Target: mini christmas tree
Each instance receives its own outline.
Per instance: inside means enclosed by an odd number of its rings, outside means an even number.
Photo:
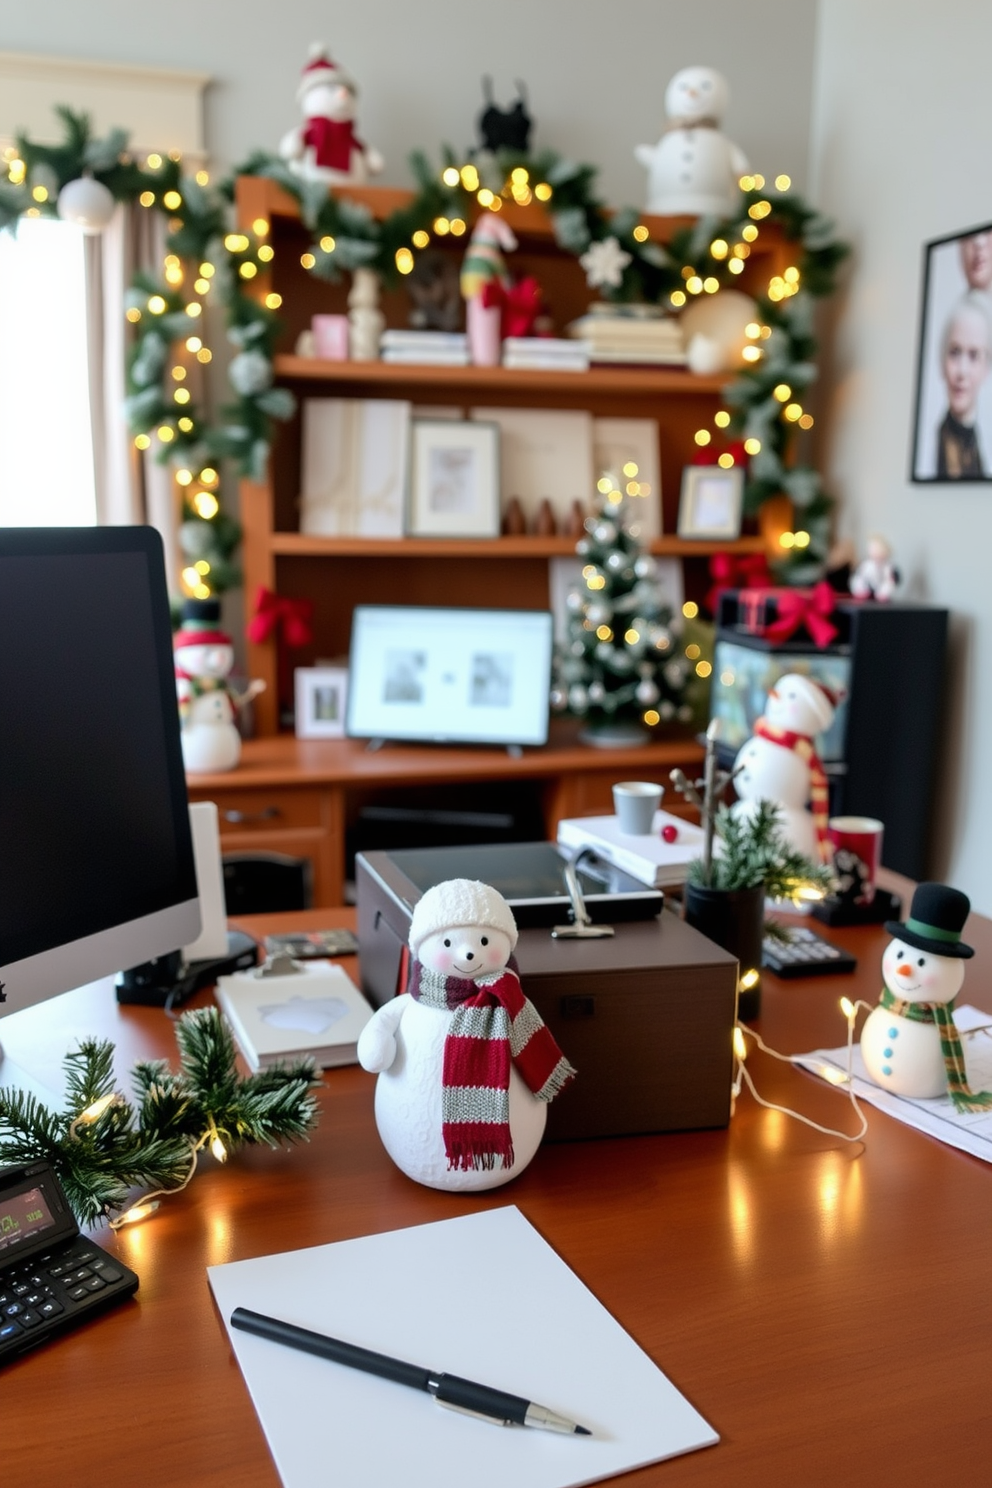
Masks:
[[[599,513],[585,522],[586,534],[577,544],[577,551],[585,560],[582,583],[568,595],[567,637],[557,651],[551,699],[552,708],[587,719],[586,737],[603,742],[647,736],[647,730],[665,721],[690,722],[693,713],[684,696],[690,668],[676,642],[682,630],[682,616],[673,616],[657,577],[657,565],[624,523],[628,505],[613,481]]]

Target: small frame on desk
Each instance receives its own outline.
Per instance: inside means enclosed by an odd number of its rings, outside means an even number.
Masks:
[[[302,739],[344,738],[347,700],[348,668],[335,666],[330,667],[297,668],[294,673],[295,693],[295,735]]]
[[[414,420],[412,427],[412,473],[407,532],[414,537],[453,538],[464,537],[493,538],[499,536],[499,427],[493,423],[441,420]]]
[[[726,468],[716,465],[686,466],[683,471],[677,535],[682,538],[712,540],[736,539],[740,535],[745,471],[739,465]]]

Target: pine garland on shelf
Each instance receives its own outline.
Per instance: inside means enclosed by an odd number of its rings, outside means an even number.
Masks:
[[[244,1078],[237,1074],[232,1033],[216,1007],[183,1013],[175,1025],[181,1063],[175,1073],[164,1060],[138,1063],[131,1072],[135,1103],[115,1091],[112,1042],[87,1039],[65,1057],[66,1109],[54,1112],[30,1094],[7,1088],[0,1091],[0,1164],[46,1158],[56,1170],[79,1224],[119,1223],[129,1211],[133,1189],[151,1190],[139,1204],[184,1188],[196,1170],[199,1152],[207,1144],[219,1162],[244,1145],[307,1139],[319,1116],[313,1089],[320,1082],[310,1059],[275,1067]]]
[[[816,377],[812,301],[831,292],[847,247],[836,240],[831,223],[787,190],[785,177],[771,193],[760,175],[743,177],[740,211],[728,220],[701,219],[663,244],[653,241],[636,208],[610,212],[595,194],[596,169],[547,151],[526,156],[506,151],[461,161],[447,149],[439,171],[419,151],[410,158],[417,188],[410,203],[379,220],[366,206],[296,176],[283,160],[261,151],[251,155],[236,174],[264,176],[295,197],[313,242],[303,262],[313,275],[329,279],[366,265],[393,283],[412,271],[417,254],[437,238],[463,236],[477,211],[538,200],[549,214],[558,246],[581,259],[591,283],[609,300],[654,302],[676,312],[696,294],[716,293],[738,277],[763,226],[774,226],[795,249],[795,262],[759,296],[751,363],[728,383],[718,425],[728,438],[743,441],[749,461],[744,510],[753,514],[770,498],[786,492],[803,524],[801,542],[783,558],[788,579],[802,583],[819,571],[826,552],[831,504],[815,469],[794,459],[795,435],[813,423],[799,400]],[[240,473],[258,481],[266,468],[274,421],[291,417],[295,403],[288,390],[275,387],[272,361],[279,328],[279,294],[260,295],[252,285],[274,254],[264,221],[246,232],[228,230],[234,180],[211,188],[206,173],[185,174],[179,156],[148,156],[144,166],[132,159],[123,129],[94,140],[86,116],[58,107],[65,138],[57,145],[40,145],[21,134],[5,158],[7,180],[0,179],[0,228],[15,228],[21,216],[56,216],[58,193],[68,183],[89,174],[119,200],[168,214],[167,250],[161,276],[137,276],[128,295],[126,312],[135,334],[129,358],[127,413],[137,446],[172,464],[183,492],[184,584],[200,598],[240,582],[233,557],[239,538],[238,524],[220,510],[217,465],[230,459]],[[222,301],[228,338],[236,351],[229,368],[231,399],[214,419],[193,397],[187,371],[212,359],[201,313],[209,295]]]

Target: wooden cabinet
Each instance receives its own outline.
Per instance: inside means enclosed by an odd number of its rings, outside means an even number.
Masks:
[[[260,587],[314,603],[314,643],[284,659],[280,676],[275,640],[248,647],[248,671],[268,684],[255,706],[258,732],[265,737],[278,732],[280,707],[291,703],[291,667],[347,654],[352,610],[358,601],[540,609],[548,606],[548,559],[574,553],[574,539],[525,537],[477,541],[440,541],[412,538],[390,541],[306,536],[299,531],[300,419],[298,415],[277,431],[267,481],[242,483],[243,567],[249,606]],[[338,286],[314,278],[300,263],[311,242],[294,199],[270,181],[246,177],[237,181],[237,215],[244,230],[264,222],[274,257],[253,282],[261,296],[277,292],[284,326],[283,348],[275,358],[276,379],[300,398],[326,396],[409,398],[422,408],[433,405],[577,408],[599,416],[651,417],[658,423],[664,533],[676,529],[681,469],[693,458],[695,430],[711,425],[725,377],[694,375],[680,368],[595,366],[585,373],[337,362],[299,358],[290,350],[314,313],[341,313],[346,309],[347,275]],[[505,208],[521,246],[513,258],[514,271],[537,276],[556,323],[561,327],[584,312],[592,296],[578,262],[555,246],[550,219],[539,206]],[[708,544],[665,536],[652,543],[653,553],[685,558],[687,592],[700,599],[706,588],[706,558],[716,549],[759,552],[763,541],[756,535],[732,543]],[[385,188],[349,188],[348,193],[382,216],[409,200],[408,194]],[[748,271],[765,277],[778,267],[779,244],[771,233],[753,248]],[[407,324],[407,300],[401,288],[383,293],[383,308],[390,326]],[[654,239],[664,241],[678,221],[644,217]],[[465,238],[447,248],[462,254]]]

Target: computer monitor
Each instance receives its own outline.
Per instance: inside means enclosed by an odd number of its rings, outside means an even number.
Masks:
[[[347,710],[348,736],[422,742],[503,745],[543,745],[547,742],[553,633],[551,612],[387,606],[359,606],[353,611]]]
[[[175,950],[197,939],[200,916],[175,690],[169,605],[162,542],[148,526],[55,529],[0,529],[0,950],[1,1016]]]

